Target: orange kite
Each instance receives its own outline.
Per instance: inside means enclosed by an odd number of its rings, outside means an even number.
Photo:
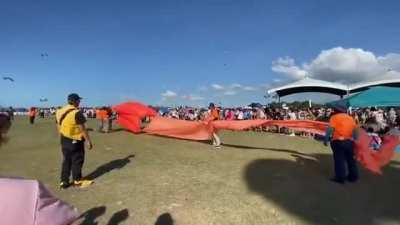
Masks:
[[[232,130],[237,131],[244,130],[255,127],[266,126],[273,126],[284,127],[298,131],[303,131],[321,135],[324,135],[329,123],[316,121],[302,120],[252,120],[230,121],[225,120],[207,121],[189,121],[160,117],[154,110],[139,102],[127,102],[112,107],[118,114],[118,122],[122,127],[135,133],[144,132],[150,134],[189,140],[211,140],[213,132],[218,132],[218,130]],[[367,169],[374,173],[381,174],[381,168],[389,163],[394,154],[394,150],[400,142],[398,136],[384,136],[381,148],[377,151],[372,150],[368,145],[370,137],[363,131],[361,131],[358,139],[355,144],[355,156],[360,163]],[[146,117],[152,117],[151,121],[145,129],[141,130],[141,120]]]

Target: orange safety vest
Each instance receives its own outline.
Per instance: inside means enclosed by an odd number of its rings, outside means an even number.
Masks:
[[[103,120],[108,118],[108,114],[106,110],[98,110],[97,109],[96,114],[97,119]]]
[[[339,113],[334,115],[333,115],[330,120],[329,125],[330,127],[334,128],[334,130],[332,140],[347,140],[352,139],[353,133],[353,131],[357,126],[353,118],[354,117],[352,117],[345,113]]]

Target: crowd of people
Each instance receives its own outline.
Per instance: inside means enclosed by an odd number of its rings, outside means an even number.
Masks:
[[[283,105],[283,107],[219,107],[215,107],[218,112],[218,120],[249,120],[256,119],[279,120],[311,120],[328,122],[333,110],[327,107],[299,108],[294,108]],[[400,127],[400,108],[380,108],[370,107],[372,108],[354,109],[349,111],[350,115],[353,117],[357,124],[372,133],[382,134],[394,127]],[[209,108],[180,106],[175,108],[161,107],[152,107],[158,112],[160,116],[177,119],[193,121],[199,121],[204,120],[208,117],[210,112]],[[96,118],[100,120],[98,129],[107,132],[112,128],[112,121],[118,116],[112,111],[111,107],[104,106],[102,107],[80,107],[81,111],[86,118]],[[31,117],[31,122],[34,123],[34,117],[45,118],[53,116],[60,107],[54,107],[40,108],[32,107],[23,114]],[[10,107],[8,108],[3,108],[0,113],[8,115],[11,120],[16,116],[21,115],[21,110],[17,111]]]

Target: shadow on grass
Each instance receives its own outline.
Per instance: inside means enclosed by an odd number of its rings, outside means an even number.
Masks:
[[[105,212],[106,211],[106,207],[105,206],[101,206],[99,207],[95,207],[85,212],[80,217],[85,219],[79,224],[82,225],[96,225],[99,223],[96,221],[98,217],[102,216]]]
[[[113,128],[115,129],[112,129],[108,132],[110,133],[112,133],[124,131],[126,130],[123,128]]]
[[[343,185],[330,182],[328,179],[333,173],[333,160],[331,155],[317,154],[313,154],[306,158],[298,154],[292,154],[296,161],[288,159],[261,159],[251,162],[246,168],[244,172],[244,177],[250,190],[263,196],[268,202],[272,201],[277,205],[288,213],[301,218],[312,224],[363,224],[367,225],[384,224],[398,224],[400,221],[400,215],[398,212],[398,205],[400,201],[400,196],[396,194],[400,187],[400,183],[396,182],[399,176],[400,170],[392,165],[388,165],[383,171],[383,176],[373,175],[371,173],[361,169],[361,176],[358,183],[347,183]]]
[[[292,150],[288,149],[284,149],[268,148],[260,147],[244,146],[240,145],[226,144],[220,144],[223,146],[235,148],[246,149],[261,150],[265,150],[279,152],[294,154],[305,156],[313,156],[308,154],[307,154]]]
[[[133,155],[128,155],[127,157],[119,159],[113,160],[107,163],[102,165],[97,168],[92,172],[85,177],[87,179],[93,180],[99,177],[116,169],[121,169],[131,162],[131,160],[130,159],[135,157],[135,155],[131,154]]]
[[[80,217],[82,219],[83,217],[83,221],[78,225],[97,225],[99,224],[97,220],[100,217],[106,212],[106,208],[105,206],[101,206],[99,207],[95,207],[83,213]],[[109,220],[107,224],[108,225],[118,225],[129,217],[129,212],[127,209],[123,209],[113,214],[111,218]]]
[[[165,214],[160,215],[157,219],[155,223],[155,225],[173,225],[174,223],[172,216],[168,213],[163,213]]]
[[[129,212],[128,209],[124,209],[119,211],[115,213],[114,213],[107,224],[108,225],[118,225],[122,222],[126,220],[129,216]]]
[[[2,137],[0,133],[0,149],[1,147],[1,146],[8,143],[9,139],[8,137],[3,136]]]

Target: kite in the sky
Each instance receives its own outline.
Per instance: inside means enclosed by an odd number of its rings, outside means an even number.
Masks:
[[[40,102],[47,102],[49,100],[46,98],[42,98],[41,97]]]
[[[44,57],[48,57],[48,54],[46,53],[41,53],[41,57],[44,58]]]
[[[14,82],[15,80],[11,77],[7,76],[3,76],[2,79],[5,80],[10,80],[8,81]]]

